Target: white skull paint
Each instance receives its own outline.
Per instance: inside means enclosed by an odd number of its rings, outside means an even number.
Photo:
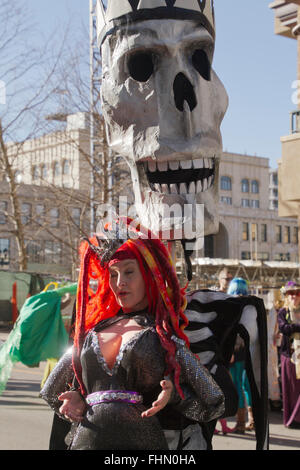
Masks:
[[[193,20],[151,19],[130,24],[107,36],[102,45],[102,58],[103,76],[101,92],[104,118],[106,122],[108,142],[112,149],[127,160],[131,170],[136,206],[141,222],[155,232],[159,232],[161,220],[164,216],[163,207],[178,204],[183,210],[185,205],[192,205],[194,218],[197,204],[204,204],[205,235],[218,232],[218,176],[219,160],[222,149],[220,126],[227,108],[228,100],[224,87],[211,67],[214,48],[214,40],[207,30]],[[183,239],[195,236],[184,233]]]

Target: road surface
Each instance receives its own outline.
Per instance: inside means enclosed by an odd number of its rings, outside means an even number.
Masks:
[[[39,368],[29,368],[20,363],[16,363],[13,369],[5,391],[0,397],[0,420],[1,424],[0,441],[0,450],[48,450],[49,439],[53,416],[53,412],[39,396],[40,384],[44,371],[45,363],[40,363]],[[300,430],[285,428],[282,424],[282,413],[270,413],[270,450],[300,450]],[[244,435],[229,434],[225,436],[221,434],[213,436],[213,450],[255,450],[256,444],[254,432],[248,432]],[[0,340],[5,341],[9,332],[0,330]],[[234,424],[234,419],[229,419],[228,423],[231,428]]]

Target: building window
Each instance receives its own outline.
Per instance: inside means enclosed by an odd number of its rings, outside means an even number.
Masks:
[[[251,183],[251,192],[255,194],[258,194],[259,192],[259,182],[256,180],[252,180]]]
[[[276,186],[278,186],[278,174],[276,173],[272,173],[272,183]]]
[[[243,222],[242,227],[242,237],[243,241],[248,241],[249,239],[249,223],[245,222]]]
[[[35,210],[36,214],[36,218],[35,221],[40,225],[42,225],[45,214],[45,206],[42,204],[37,204]]]
[[[25,241],[26,247],[26,252],[28,256],[28,261],[32,263],[43,263],[44,261],[43,253],[42,248],[40,243],[35,241]]]
[[[73,208],[72,211],[72,217],[73,221],[76,226],[80,226],[80,222],[81,212],[80,208]]]
[[[55,162],[53,165],[53,173],[54,177],[56,177],[60,175],[60,167],[58,162]]]
[[[63,174],[65,175],[69,175],[70,173],[70,164],[68,160],[64,160],[63,165]]]
[[[268,252],[261,252],[257,253],[257,260],[266,261],[268,261],[270,259],[269,254]]]
[[[31,218],[31,204],[27,203],[23,203],[21,207],[22,214],[21,215],[21,221],[23,225],[27,225],[30,222]]]
[[[227,176],[222,176],[221,179],[221,190],[232,190],[232,187],[231,178]]]
[[[298,227],[296,226],[297,227],[293,227],[293,242],[294,244],[298,244]]]
[[[281,225],[277,225],[276,228],[276,242],[278,243],[282,243],[282,229]]]
[[[231,197],[227,197],[221,196],[220,201],[220,202],[228,205],[232,205],[232,199]]]
[[[254,208],[259,208],[260,206],[260,201],[258,200],[252,200],[251,203],[251,207]]]
[[[267,224],[261,224],[261,242],[267,242]]]
[[[251,226],[251,235],[252,241],[258,240],[258,224],[254,223],[252,223]]]
[[[10,265],[9,264],[9,260],[10,244],[10,240],[5,238],[0,238],[0,265],[1,267]]]
[[[45,241],[45,263],[48,264],[60,264],[61,262],[61,257],[62,253],[61,244],[56,242],[50,241]]]
[[[284,234],[283,241],[286,245],[287,244],[291,243],[291,237],[290,228],[289,226],[285,226],[284,229]]]
[[[272,190],[273,196],[274,197],[278,197],[278,189],[274,189]]]
[[[38,179],[39,177],[39,173],[38,168],[37,166],[33,166],[32,171],[32,178],[34,181]]]
[[[241,259],[244,260],[250,260],[251,258],[251,253],[248,251],[242,251],[241,254]]]
[[[51,209],[50,210],[50,226],[53,227],[59,227],[59,209],[57,208],[53,208]]]
[[[274,260],[277,261],[290,261],[290,253],[276,253],[274,256]]]
[[[249,180],[247,179],[243,179],[241,182],[241,191],[244,193],[248,193],[249,191]]]
[[[5,201],[0,201],[0,224],[6,224],[7,222],[7,202]]]
[[[46,179],[48,174],[46,165],[44,163],[41,167],[41,175],[43,179]]]
[[[16,184],[20,184],[22,181],[22,173],[18,170],[17,170],[14,175],[15,181]]]
[[[248,199],[242,199],[241,202],[241,206],[244,207],[250,207],[250,200]]]

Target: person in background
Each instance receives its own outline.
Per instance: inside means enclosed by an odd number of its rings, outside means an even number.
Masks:
[[[283,299],[279,289],[272,292],[273,298],[273,306],[267,311],[268,355],[268,388],[269,406],[271,411],[281,412],[282,408],[282,395],[280,371],[280,347],[282,335],[279,331],[278,326],[278,321],[277,319],[279,310],[284,307]]]
[[[43,377],[41,383],[40,387],[42,389],[48,377],[52,371],[55,367],[59,359],[60,358],[48,358],[46,364]],[[69,293],[68,293],[62,298],[61,303],[61,311],[65,309],[70,304],[72,299]]]
[[[226,293],[228,289],[229,285],[233,278],[232,274],[229,271],[227,267],[223,267],[219,272],[218,276],[219,288],[218,290]]]
[[[218,274],[218,278],[219,286],[218,290],[222,292],[227,292],[228,287],[233,278],[232,274],[229,271],[227,267],[223,267],[219,272]],[[220,426],[221,424],[222,433],[225,435],[233,431],[233,429],[229,428],[227,424],[227,420],[224,418],[219,420]],[[216,427],[214,433],[216,434],[220,433],[219,432]]]
[[[237,423],[234,432],[238,434],[244,434],[246,430],[252,431],[254,428],[254,420],[252,408],[252,399],[248,380],[245,368],[245,347],[244,342],[238,334],[235,346],[230,371],[232,378],[238,392],[239,398],[239,402],[237,416]],[[248,295],[248,285],[246,280],[242,278],[234,278],[229,285],[227,293],[234,296],[241,296]],[[246,425],[246,409],[245,405],[247,402],[248,416],[248,421]]]
[[[296,368],[295,364],[297,360],[295,357],[295,341],[299,341],[300,337],[300,320],[298,319],[300,308],[300,286],[290,280],[282,289],[282,293],[286,300],[286,306],[278,311],[278,326],[279,330],[282,334],[282,339],[280,348],[281,368],[281,376],[283,407],[283,422],[286,427],[296,428],[300,428],[300,378],[296,374]]]

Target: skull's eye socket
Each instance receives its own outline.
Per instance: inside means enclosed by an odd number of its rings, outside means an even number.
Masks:
[[[210,81],[211,79],[211,66],[209,60],[205,51],[200,49],[198,49],[194,51],[192,58],[192,62],[194,67],[205,80]]]
[[[128,67],[130,75],[134,80],[141,82],[146,82],[150,78],[153,73],[154,69],[152,54],[150,53],[140,52],[134,54],[129,57],[128,63]]]

